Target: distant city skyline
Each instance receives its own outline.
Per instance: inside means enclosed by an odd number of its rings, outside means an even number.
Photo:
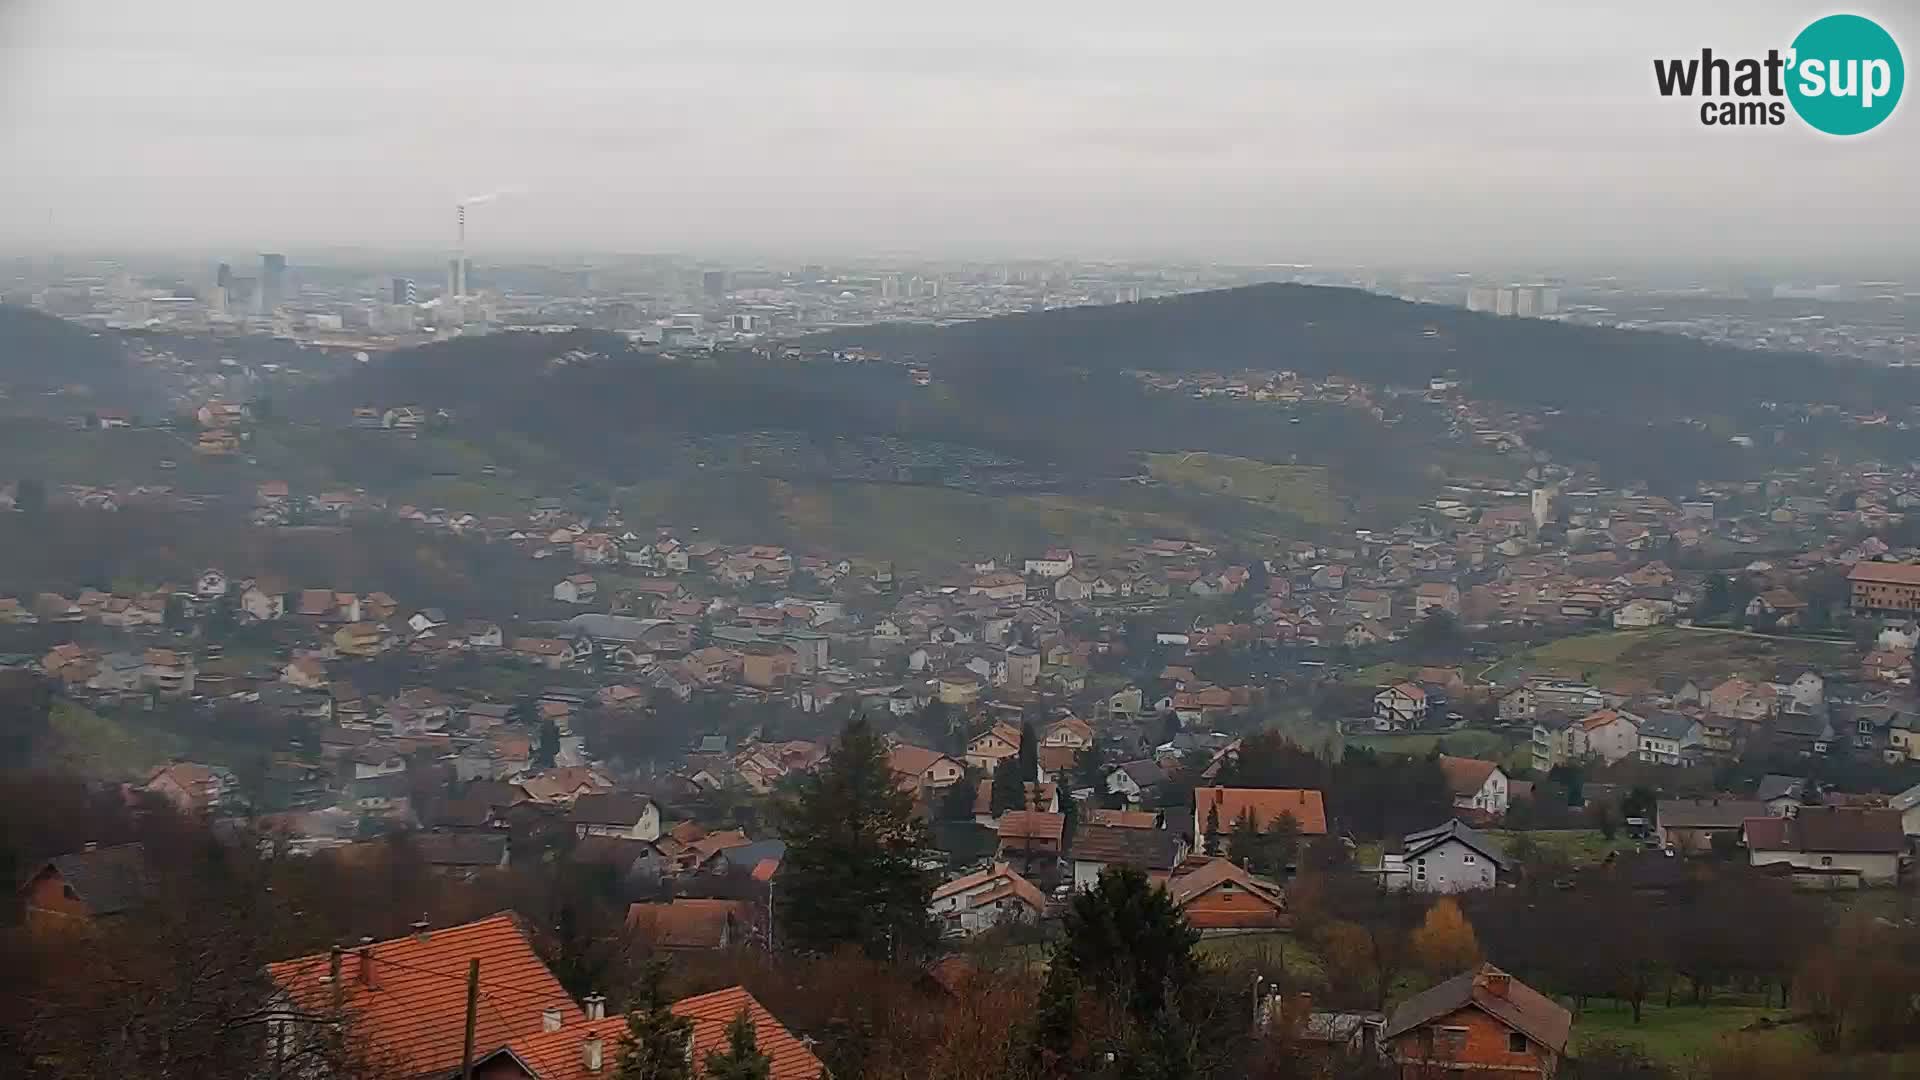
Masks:
[[[209,249],[296,252],[343,248],[446,252],[452,245],[452,206],[476,192],[511,191],[471,210],[474,258],[538,251],[912,252],[927,257],[1089,257],[1452,263],[1633,260],[1895,262],[1920,254],[1920,210],[1910,193],[1920,155],[1911,103],[1870,136],[1836,141],[1798,127],[1715,131],[1654,90],[1651,60],[1711,45],[1730,52],[1780,46],[1827,4],[1766,0],[1724,9],[1636,2],[1606,12],[1504,0],[1461,8],[1402,2],[1360,11],[1232,3],[1187,20],[1102,6],[980,3],[950,12],[841,1],[827,11],[750,3],[720,11],[583,2],[534,9],[343,0],[321,21],[235,0],[158,7],[118,0],[79,5],[23,0],[0,10],[0,155],[19,166],[0,174],[0,251]],[[1920,18],[1884,3],[1861,8],[1915,49]]]

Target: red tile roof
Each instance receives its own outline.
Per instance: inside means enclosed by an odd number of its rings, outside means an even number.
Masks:
[[[769,1080],[818,1080],[826,1073],[819,1059],[742,987],[735,987],[677,1001],[671,1007],[673,1013],[693,1022],[693,1056],[695,1077],[704,1076],[707,1054],[726,1051],[726,1028],[744,1007],[756,1028],[757,1049],[771,1059]],[[539,1032],[513,1041],[507,1047],[537,1080],[593,1080],[617,1073],[622,1036],[627,1032],[626,1018],[616,1015],[593,1021],[569,1021],[557,1032]],[[590,1034],[601,1038],[602,1066],[598,1073],[589,1072],[583,1064],[582,1045]]]
[[[668,902],[631,904],[627,914],[627,926],[641,935],[649,944],[659,948],[717,949],[728,943],[737,943],[749,935],[754,921],[753,905],[745,901],[717,899],[677,898]]]
[[[1455,797],[1468,797],[1479,793],[1497,767],[1497,763],[1478,759],[1441,755],[1437,761],[1451,792]]]
[[[1848,574],[1848,581],[1906,585],[1920,585],[1920,564],[1904,564],[1873,561],[1863,561],[1854,564]]]
[[[1328,831],[1322,792],[1309,789],[1283,789],[1204,787],[1195,789],[1197,817],[1203,828],[1211,810],[1217,807],[1220,828],[1223,833],[1230,830],[1243,811],[1250,811],[1259,828],[1265,831],[1283,814],[1293,815],[1303,835],[1323,835]]]
[[[381,942],[346,951],[341,961],[340,1000],[373,1057],[397,1076],[458,1069],[462,1052],[469,961],[480,960],[480,978],[475,1047],[485,1051],[541,1031],[543,1010],[558,1009],[564,1022],[578,1024],[584,1016],[534,950],[514,915],[503,913],[472,923]],[[329,954],[323,953],[269,965],[267,974],[303,1008],[321,1013],[330,1009],[335,987],[328,984]]]
[[[1064,816],[1058,813],[1017,810],[1004,812],[999,819],[999,834],[1002,841],[1009,839],[1025,839],[1048,840],[1058,843],[1061,839],[1064,831]]]

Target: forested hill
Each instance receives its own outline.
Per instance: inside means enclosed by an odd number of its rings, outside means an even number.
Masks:
[[[95,389],[111,391],[126,371],[126,354],[114,337],[99,335],[67,321],[26,308],[0,303],[0,384],[15,394],[51,390],[74,385],[101,384]]]
[[[1285,369],[1311,375],[1343,374],[1374,382],[1417,384],[1449,370],[1471,381],[1474,395],[1526,405],[1674,412],[1725,412],[1750,401],[1829,402],[1862,407],[1916,401],[1914,380],[1855,367],[1837,368],[1809,354],[1744,350],[1667,334],[1575,325],[1549,320],[1499,317],[1447,306],[1408,302],[1355,289],[1287,284],[1266,284],[1121,305],[1064,308],[942,327],[883,325],[840,331],[816,339],[822,344],[859,345],[935,363],[945,378],[968,368],[985,372],[1028,371],[1037,366],[1107,372],[1130,369],[1218,371]]]

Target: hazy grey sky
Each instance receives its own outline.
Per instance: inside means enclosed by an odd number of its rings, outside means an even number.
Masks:
[[[1650,61],[1714,48],[1738,56],[1784,46],[1830,3],[1563,2],[1559,0],[1130,3],[1051,0],[868,3],[424,0],[0,0],[0,246],[299,249],[323,246],[444,247],[457,196],[512,185],[525,192],[473,211],[473,249],[1125,255],[1173,253],[1269,259],[1859,254],[1904,257],[1920,251],[1920,100],[1907,100],[1878,132],[1848,141],[1824,138],[1799,125],[1731,131],[1701,127],[1694,104],[1656,96]],[[1883,2],[1849,9],[1881,19],[1916,61],[1920,9]]]

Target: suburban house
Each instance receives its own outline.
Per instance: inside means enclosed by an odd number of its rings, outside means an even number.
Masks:
[[[1775,712],[1778,696],[1770,684],[1735,678],[1726,680],[1708,692],[1706,704],[1708,711],[1717,715],[1752,721],[1764,720]]]
[[[1073,872],[1072,881],[1076,889],[1092,888],[1101,872],[1112,866],[1127,866],[1140,870],[1152,880],[1165,882],[1185,856],[1185,845],[1177,835],[1162,829],[1093,824],[1078,825],[1073,835],[1071,855]]]
[[[1049,860],[1058,858],[1062,852],[1065,818],[1061,813],[1042,811],[1014,810],[1000,815],[998,833],[999,838],[998,859],[1020,858],[1025,863],[1035,859]]]
[[[1106,779],[1106,792],[1123,796],[1131,804],[1141,804],[1146,796],[1158,790],[1167,780],[1167,773],[1158,762],[1149,758],[1120,763],[1108,771]]]
[[[1416,618],[1423,617],[1436,610],[1451,614],[1458,615],[1461,600],[1459,588],[1451,582],[1426,582],[1415,587],[1414,594],[1414,613]]]
[[[1318,790],[1211,787],[1195,788],[1194,836],[1196,845],[1202,844],[1211,830],[1224,837],[1244,814],[1249,817],[1260,832],[1269,831],[1283,816],[1291,816],[1298,827],[1299,834],[1306,837],[1327,835],[1327,821],[1322,793]]]
[[[217,766],[209,766],[191,762],[176,762],[157,770],[149,776],[142,789],[165,799],[181,814],[191,816],[202,815],[219,809],[238,796],[238,780],[230,770]]]
[[[620,792],[593,792],[580,795],[573,803],[568,819],[578,837],[598,836],[650,841],[658,840],[661,834],[659,808],[651,799],[643,795]]]
[[[1502,873],[1510,871],[1511,866],[1496,840],[1456,819],[1439,826],[1407,834],[1400,840],[1399,851],[1384,851],[1379,869],[1382,885],[1388,889],[1432,893],[1450,893],[1496,887]]]
[[[474,1069],[475,1080],[593,1080],[617,1072],[621,1042],[628,1029],[625,1015],[606,1016],[604,999],[588,997],[581,1023],[562,1018],[534,1034],[520,1037],[481,1058]],[[828,1073],[811,1049],[776,1019],[741,986],[734,987],[676,1001],[670,1008],[673,1014],[692,1023],[687,1053],[695,1080],[706,1077],[706,1056],[727,1049],[729,1025],[744,1011],[754,1029],[757,1048],[769,1058],[766,1080],[817,1080]]]
[[[1091,748],[1094,740],[1093,728],[1087,722],[1076,717],[1068,716],[1048,725],[1040,737],[1041,746],[1067,748],[1077,752]]]
[[[905,790],[930,789],[943,789],[961,781],[966,773],[963,765],[948,756],[932,750],[904,743],[893,746],[889,753],[889,766],[900,781],[900,786]]]
[[[32,927],[53,927],[121,916],[137,908],[147,895],[150,878],[144,845],[136,843],[103,847],[89,843],[80,850],[47,860],[26,877],[18,889],[27,924]]]
[[[1038,888],[1012,869],[1007,862],[996,862],[988,868],[943,884],[933,892],[929,912],[941,924],[944,934],[952,936],[971,936],[1008,923],[1038,923],[1045,907],[1045,897]]]
[[[968,589],[969,595],[982,596],[992,600],[1009,601],[1024,601],[1027,596],[1027,587],[1024,577],[1008,572],[999,572],[982,575],[971,582]]]
[[[1489,1074],[1544,1079],[1555,1075],[1568,1043],[1573,1018],[1567,1009],[1488,963],[1409,998],[1391,1012],[1382,1034],[1387,1052],[1403,1077],[1448,1076]]]
[[[751,942],[755,934],[756,917],[753,903],[739,900],[678,897],[669,901],[630,904],[626,918],[626,929],[650,947],[670,951],[702,951],[726,949]]]
[[[1730,836],[1737,842],[1748,819],[1768,816],[1767,804],[1759,801],[1729,798],[1659,800],[1656,805],[1655,825],[1663,848],[1689,854],[1711,852],[1715,837]]]
[[[1612,764],[1635,756],[1641,749],[1641,720],[1631,713],[1608,709],[1590,714],[1569,728],[1568,752],[1573,760],[1595,759]]]
[[[1850,604],[1855,613],[1864,615],[1883,614],[1912,615],[1920,612],[1920,564],[1901,564],[1873,561],[1862,561],[1854,564],[1847,576],[1850,588]]]
[[[1661,712],[1650,717],[1639,726],[1638,756],[1642,762],[1665,765],[1680,765],[1686,751],[1701,743],[1701,725],[1696,721],[1679,713]]]
[[[1544,773],[1557,766],[1570,763],[1574,758],[1571,750],[1572,734],[1576,721],[1565,713],[1554,711],[1541,711],[1534,715],[1531,740],[1532,766],[1536,772]]]
[[[1343,609],[1348,613],[1358,618],[1383,622],[1392,618],[1392,599],[1390,594],[1375,589],[1361,588],[1348,592],[1342,602]]]
[[[1889,806],[1901,815],[1903,831],[1908,837],[1920,837],[1920,783],[1892,797],[1889,801]]]
[[[989,774],[993,773],[1001,762],[1017,757],[1020,748],[1021,728],[1001,721],[969,741],[965,755],[966,765],[983,770]]]
[[[1446,780],[1455,808],[1497,818],[1506,814],[1509,804],[1509,779],[1497,763],[1479,759],[1440,755],[1438,764]]]
[[[1423,725],[1429,713],[1428,695],[1420,685],[1412,682],[1403,682],[1381,690],[1373,699],[1373,725],[1376,730],[1391,731],[1414,730]]]
[[[1756,867],[1792,866],[1795,880],[1833,889],[1895,884],[1907,845],[1901,810],[1821,806],[1807,806],[1791,817],[1756,817],[1744,821],[1743,833],[1750,864]]]
[[[553,587],[552,598],[557,602],[571,604],[584,604],[593,602],[597,596],[597,583],[590,574],[578,573],[563,579]]]
[[[284,996],[290,1015],[274,1020],[282,1052],[307,1040],[299,1028],[313,1022],[319,1029],[312,1038],[329,1038],[333,1022],[307,1019],[343,1013],[354,1016],[356,1034],[395,1076],[450,1075],[459,1071],[462,1057],[469,962],[482,959],[481,994],[489,1007],[478,1010],[472,1045],[482,1054],[565,1023],[578,1026],[586,1017],[535,952],[525,929],[514,916],[503,914],[463,925],[436,930],[423,926],[412,935],[267,965],[267,975]]]
[[[1168,895],[1186,918],[1189,925],[1202,933],[1285,929],[1291,925],[1282,891],[1275,883],[1254,876],[1228,859],[1215,857],[1192,871],[1173,878],[1167,887]]]
[[[1023,569],[1025,574],[1048,579],[1060,578],[1072,572],[1075,564],[1074,553],[1068,548],[1054,548],[1046,550],[1041,557],[1025,559]]]

